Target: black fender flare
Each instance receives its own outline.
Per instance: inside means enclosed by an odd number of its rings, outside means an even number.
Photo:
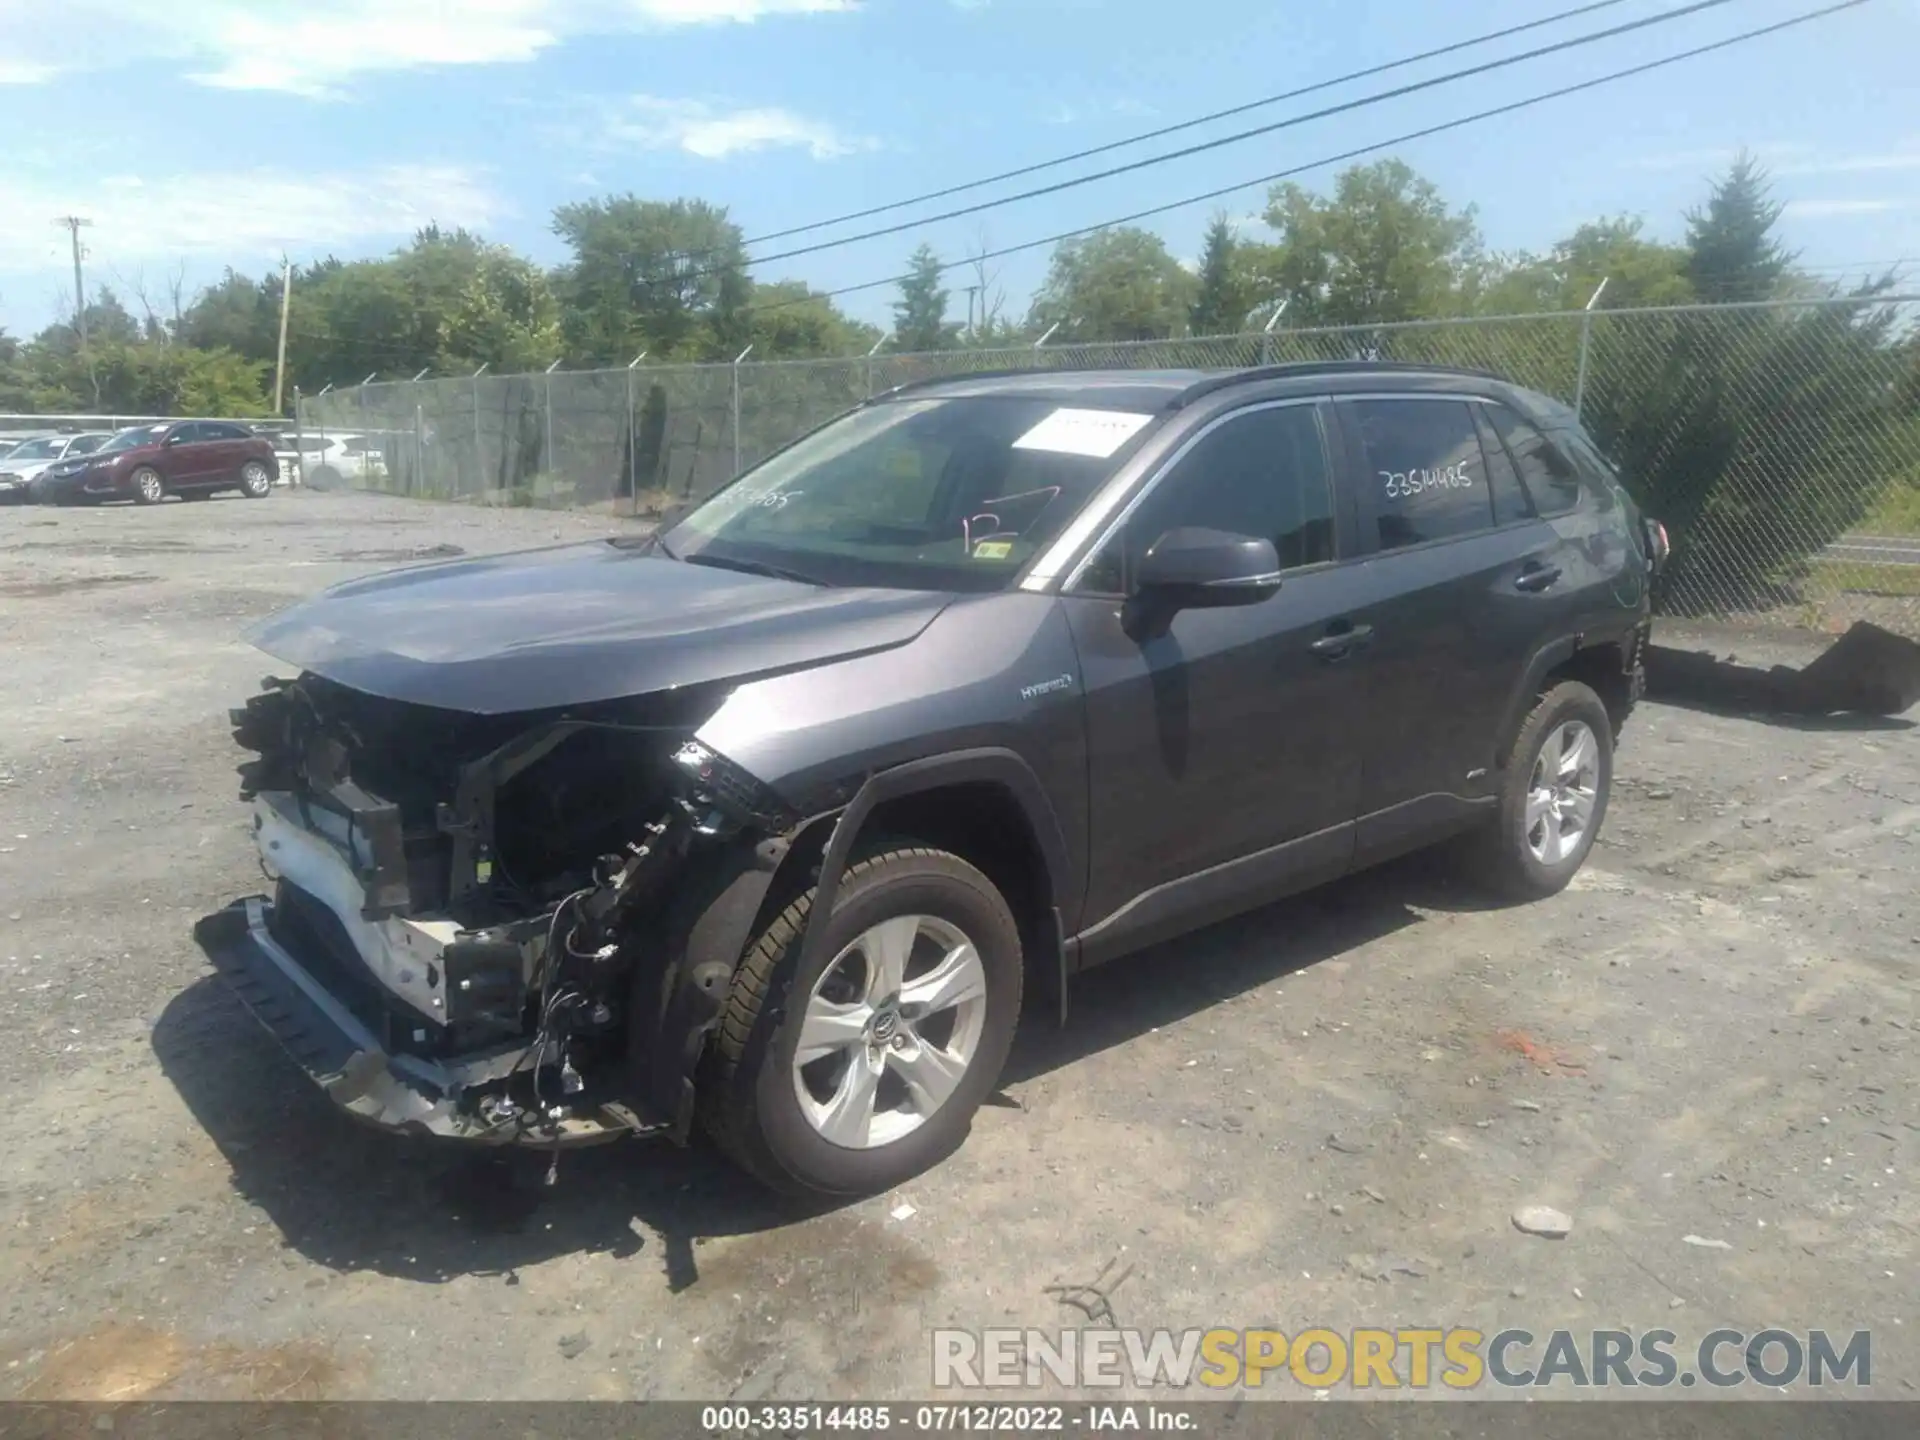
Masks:
[[[1009,748],[987,747],[926,757],[870,774],[842,809],[819,813],[779,838],[737,840],[699,882],[684,889],[667,917],[665,964],[654,996],[644,982],[635,988],[629,1018],[629,1056],[643,1061],[637,1079],[653,1109],[669,1119],[672,1137],[683,1143],[691,1132],[695,1103],[695,1078],[706,1041],[721,1015],[733,978],[770,893],[787,866],[803,864],[812,847],[795,842],[818,826],[832,826],[820,855],[808,923],[801,940],[800,961],[804,966],[817,954],[856,840],[869,815],[882,802],[955,784],[985,781],[1006,787],[1028,819],[1047,871],[1042,941],[1051,952],[1052,966],[1043,966],[1061,1023],[1065,1023],[1068,961],[1058,901],[1071,882],[1065,834],[1038,778],[1023,758]]]
[[[1580,636],[1563,636],[1547,643],[1536,651],[1507,700],[1496,736],[1494,766],[1504,766],[1510,743],[1551,671],[1571,658],[1581,647]]]
[[[840,884],[858,836],[872,810],[884,802],[954,784],[986,782],[1005,787],[1023,811],[1038,846],[1046,872],[1039,941],[1046,946],[1052,963],[1038,967],[1037,973],[1048,981],[1060,1023],[1066,1021],[1069,960],[1059,902],[1073,887],[1071,863],[1063,829],[1040,781],[1022,756],[1005,747],[980,747],[921,758],[871,774],[836,817],[820,861],[814,899],[800,955],[803,965],[813,960],[821,947]]]

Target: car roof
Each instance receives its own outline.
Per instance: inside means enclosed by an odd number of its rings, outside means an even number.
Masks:
[[[1066,406],[1156,412],[1181,408],[1205,396],[1232,389],[1258,385],[1263,393],[1341,393],[1377,389],[1385,381],[1402,390],[1493,393],[1510,400],[1536,421],[1565,408],[1494,373],[1454,367],[1378,361],[1297,362],[1229,370],[1177,369],[1089,369],[1046,371],[1012,370],[972,375],[939,377],[894,388],[875,399],[995,396],[1047,399]]]

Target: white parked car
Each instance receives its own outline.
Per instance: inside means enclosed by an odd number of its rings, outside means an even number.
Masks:
[[[36,437],[22,441],[0,455],[0,502],[25,500],[32,481],[51,466],[63,460],[92,454],[111,438],[112,432],[82,432],[68,435],[55,434]]]
[[[377,446],[363,434],[284,434],[276,438],[276,452],[280,459],[283,480],[292,483],[297,480],[316,489],[337,488],[370,478],[383,478],[386,473],[385,462]]]

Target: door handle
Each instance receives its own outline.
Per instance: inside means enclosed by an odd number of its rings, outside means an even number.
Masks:
[[[1533,593],[1545,590],[1553,585],[1561,578],[1562,572],[1561,567],[1530,565],[1514,581],[1515,588],[1524,592]]]
[[[1329,633],[1309,645],[1310,652],[1324,659],[1335,660],[1343,658],[1356,650],[1365,648],[1373,639],[1374,629],[1369,625],[1345,625],[1344,628],[1330,628]]]

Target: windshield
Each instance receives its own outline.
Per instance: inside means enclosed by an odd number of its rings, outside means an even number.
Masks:
[[[168,429],[164,424],[131,428],[118,432],[102,445],[97,453],[112,453],[128,450],[157,440]]]
[[[776,570],[822,583],[968,591],[1000,590],[1036,552],[1055,538],[1087,500],[1139,445],[1154,417],[1137,413],[1063,407],[1053,401],[1007,395],[893,400],[855,411],[779,453],[712,497],[662,537],[667,553],[694,562]]]
[[[24,442],[11,451],[6,457],[11,460],[34,460],[54,458],[59,455],[64,442],[63,437],[47,437]]]
[[[93,454],[111,437],[104,434],[91,434],[76,437],[65,452],[70,456]]]

